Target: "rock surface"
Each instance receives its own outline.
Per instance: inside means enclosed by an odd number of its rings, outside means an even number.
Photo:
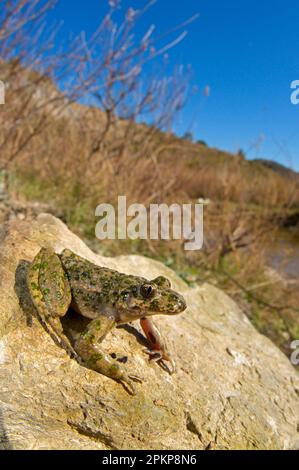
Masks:
[[[2,229],[0,244],[0,449],[236,449],[286,449],[299,447],[298,423],[299,419],[299,377],[286,357],[266,338],[258,333],[231,299],[215,287],[205,284],[197,288],[189,288],[169,269],[157,262],[140,256],[126,256],[107,258],[95,254],[59,220],[49,214],[40,214],[35,221],[12,221]],[[137,332],[139,325],[115,329],[102,344],[109,351],[128,356],[127,368],[144,378],[144,384],[137,384],[137,396],[130,396],[120,384],[80,365],[56,344],[37,319],[26,295],[24,277],[27,266],[41,246],[51,246],[58,252],[66,247],[96,263],[122,271],[150,278],[163,274],[171,279],[173,286],[186,297],[188,308],[184,313],[172,318],[164,316],[154,318],[163,331],[178,367],[177,374],[170,376],[155,363],[149,364],[147,355],[143,351],[142,337]]]

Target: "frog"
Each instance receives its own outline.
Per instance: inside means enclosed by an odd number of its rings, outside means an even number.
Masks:
[[[170,361],[174,373],[175,366],[167,347],[157,326],[152,322],[151,317],[155,315],[175,315],[184,311],[187,307],[184,297],[179,293],[172,289],[170,281],[165,276],[159,276],[149,280],[139,276],[125,274],[109,268],[97,265],[68,249],[64,249],[61,253],[57,253],[51,248],[42,246],[30,264],[27,274],[27,284],[29,293],[39,317],[49,324],[60,339],[64,336],[61,320],[70,308],[87,319],[87,325],[72,345],[66,337],[60,343],[74,354],[85,365],[89,368],[121,383],[132,394],[136,393],[134,382],[142,383],[143,379],[136,375],[127,373],[123,364],[101,349],[101,342],[114,327],[139,320],[149,344],[148,352],[153,359],[159,361]]]

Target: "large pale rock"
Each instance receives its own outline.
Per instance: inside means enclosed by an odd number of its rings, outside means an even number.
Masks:
[[[265,449],[298,448],[299,394],[299,377],[287,358],[266,338],[258,333],[231,299],[215,287],[205,284],[195,289],[187,287],[172,271],[159,263],[140,256],[123,256],[116,258],[107,258],[96,255],[59,220],[43,213],[34,221],[15,221],[3,228],[1,236],[0,275],[0,446],[5,449],[157,449],[254,448]],[[170,376],[156,364],[149,364],[147,355],[142,351],[143,345],[142,336],[131,327],[115,329],[102,344],[109,352],[122,353],[129,358],[127,365],[129,370],[144,377],[144,384],[137,384],[138,395],[130,396],[120,384],[80,365],[58,346],[36,318],[25,287],[24,278],[27,266],[41,246],[50,246],[59,251],[66,247],[96,263],[122,271],[150,278],[163,274],[171,279],[174,286],[185,296],[188,306],[186,312],[175,317],[160,316],[155,318],[167,338],[178,368],[177,374]]]

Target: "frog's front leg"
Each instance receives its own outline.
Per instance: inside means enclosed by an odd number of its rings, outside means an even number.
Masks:
[[[169,361],[171,365],[171,369],[167,368],[171,374],[175,372],[176,368],[174,361],[169,354],[167,347],[157,326],[147,317],[140,318],[140,324],[150,344],[151,349],[146,351],[154,361],[161,361],[159,360]]]
[[[55,335],[55,339],[59,342],[61,346],[65,349],[72,355],[74,355],[74,351],[69,341],[64,335],[61,323],[59,318],[65,315],[71,303],[71,291],[68,280],[60,261],[59,257],[50,249],[42,248],[34,259],[29,268],[27,276],[27,283],[30,294],[35,307],[41,322],[51,326],[51,328]]]
[[[100,349],[99,344],[105,337],[110,330],[115,326],[115,320],[104,315],[101,316],[91,321],[85,331],[80,336],[75,343],[75,350],[90,368],[104,375],[120,382],[124,383],[128,386],[130,393],[135,394],[135,390],[131,380],[134,380],[139,382],[143,381],[139,377],[132,375],[127,375],[122,366],[116,361],[106,354]]]

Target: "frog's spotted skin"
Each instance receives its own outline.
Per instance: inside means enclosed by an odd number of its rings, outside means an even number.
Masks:
[[[128,275],[106,268],[97,266],[68,250],[64,250],[59,256],[49,249],[42,248],[33,261],[28,273],[28,286],[35,305],[40,315],[63,334],[59,318],[65,314],[70,306],[79,313],[91,320],[86,328],[74,345],[75,350],[89,367],[111,378],[127,383],[133,392],[131,380],[140,380],[135,376],[127,376],[121,365],[100,349],[99,344],[111,329],[118,324],[124,323],[139,319],[148,339],[156,352],[160,352],[160,359],[171,360],[156,328],[147,317],[157,314],[165,314],[170,315],[182,312],[186,307],[185,300],[181,295],[170,288],[170,282],[162,276],[149,281],[141,277]]]

